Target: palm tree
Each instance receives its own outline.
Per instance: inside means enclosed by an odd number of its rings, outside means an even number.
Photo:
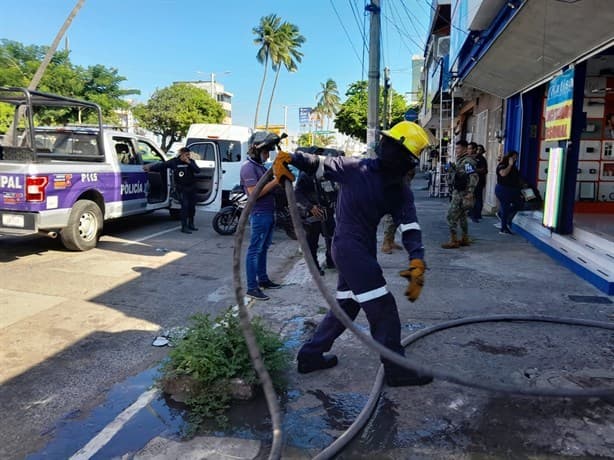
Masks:
[[[252,31],[256,36],[253,43],[260,46],[256,57],[259,63],[264,64],[264,72],[259,92],[256,108],[254,122],[254,130],[257,126],[258,122],[258,114],[264,87],[267,75],[268,64],[271,54],[271,49],[277,46],[276,43],[279,39],[279,30],[281,22],[281,18],[274,14],[269,15],[261,18],[258,26],[253,28]]]
[[[305,37],[300,34],[297,26],[288,22],[284,22],[278,30],[278,40],[275,40],[275,44],[271,48],[271,60],[273,69],[276,71],[275,78],[268,106],[266,121],[266,126],[268,129],[271,108],[282,64],[288,72],[294,72],[298,69],[298,65],[302,60],[303,54],[298,50],[305,41]]]
[[[327,128],[329,127],[331,118],[336,114],[339,109],[341,104],[337,85],[334,80],[329,78],[325,83],[321,83],[322,91],[315,97],[318,99],[317,106],[319,110],[327,119]]]

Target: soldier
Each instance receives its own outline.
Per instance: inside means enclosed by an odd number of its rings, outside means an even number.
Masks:
[[[387,213],[382,219],[384,227],[384,234],[382,246],[380,250],[386,254],[391,254],[395,250],[401,250],[405,248],[395,242],[395,237],[397,226],[394,221],[391,215]],[[407,184],[409,184],[415,176],[416,171],[414,167],[408,173],[406,177]]]
[[[405,351],[401,343],[401,326],[395,299],[389,291],[377,258],[377,227],[383,215],[390,213],[402,232],[404,245],[409,255],[409,267],[399,274],[409,280],[405,295],[412,303],[419,297],[424,281],[424,249],[412,193],[405,181],[406,174],[416,166],[421,150],[430,143],[428,134],[417,124],[404,121],[383,132],[377,149],[378,159],[360,159],[341,157],[321,157],[298,152],[293,154],[279,152],[273,165],[276,178],[294,180],[286,165],[291,164],[299,169],[340,183],[336,214],[336,226],[332,248],[333,259],[338,269],[337,298],[339,305],[351,319],[355,319],[361,308],[365,311],[372,337],[381,344],[403,356]],[[334,367],[337,363],[337,356],[327,353],[345,328],[333,313],[329,311],[310,340],[301,347],[297,357],[299,374]],[[432,376],[417,373],[382,358],[387,384],[391,386],[424,385],[432,382]]]
[[[445,249],[452,249],[470,245],[470,239],[468,233],[467,212],[474,207],[474,191],[479,179],[476,170],[476,165],[474,157],[470,155],[467,148],[468,144],[465,140],[459,140],[456,144],[455,148],[456,156],[456,163],[450,166],[449,176],[452,189],[452,194],[447,216],[447,220],[450,232],[450,240],[440,246]],[[459,240],[457,236],[457,228],[459,224],[462,232],[462,238]]]

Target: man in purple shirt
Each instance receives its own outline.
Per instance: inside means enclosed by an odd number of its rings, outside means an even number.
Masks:
[[[267,273],[267,252],[271,244],[274,229],[275,199],[273,193],[278,184],[278,180],[274,179],[265,185],[254,204],[250,216],[251,235],[246,257],[247,296],[256,300],[269,300],[269,297],[261,289],[278,289],[282,286],[270,280]],[[249,158],[242,166],[240,172],[240,182],[247,195],[251,195],[259,180],[266,172],[264,164],[268,159],[270,150],[274,148],[275,144],[279,139],[276,135],[265,132],[255,132],[250,140]]]
[[[390,214],[402,233],[402,242],[409,255],[409,267],[399,274],[409,280],[405,295],[412,303],[420,295],[424,280],[424,250],[412,192],[405,178],[410,169],[415,168],[422,149],[431,143],[428,134],[417,124],[404,121],[383,132],[377,149],[378,159],[359,159],[340,157],[321,157],[304,153],[278,153],[273,166],[277,179],[293,177],[285,165],[290,164],[305,172],[337,182],[340,188],[336,211],[336,227],[332,245],[333,260],[338,270],[338,277],[336,298],[339,305],[352,320],[356,318],[361,308],[365,311],[372,337],[381,344],[401,355],[405,355],[401,341],[401,324],[395,300],[387,288],[382,270],[377,260],[377,227],[383,215]],[[343,333],[345,327],[330,310],[316,330],[312,338],[301,347],[297,357],[299,374],[334,367],[337,363],[337,356],[328,354],[336,338]],[[423,375],[382,358],[387,384],[391,386],[424,385],[432,382],[432,375]]]

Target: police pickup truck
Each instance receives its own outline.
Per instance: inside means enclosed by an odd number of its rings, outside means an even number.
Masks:
[[[18,88],[0,87],[0,105],[14,109],[13,123],[0,142],[0,235],[29,235],[41,233],[53,237],[58,237],[68,250],[84,251],[95,247],[102,231],[104,222],[112,219],[166,209],[174,216],[179,214],[179,203],[175,199],[171,173],[144,172],[142,165],[168,159],[156,144],[147,138],[103,127],[101,109],[94,103]],[[198,202],[204,209],[216,211],[221,205],[219,154],[217,147],[211,142],[202,142],[197,148],[206,154],[198,163],[201,168],[198,185]],[[94,125],[71,124],[71,117],[81,120],[95,121]],[[57,121],[51,127],[49,120]]]

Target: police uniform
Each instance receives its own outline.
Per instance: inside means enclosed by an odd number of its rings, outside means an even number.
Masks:
[[[150,170],[160,172],[169,168],[172,172],[175,189],[181,204],[181,209],[180,214],[182,225],[182,232],[190,233],[190,230],[197,230],[194,225],[194,221],[196,201],[196,174],[200,173],[200,169],[192,158],[189,163],[183,162],[178,156],[165,162],[157,163],[151,165]]]
[[[331,251],[332,243],[332,238],[335,228],[334,210],[337,192],[336,185],[331,180],[319,179],[302,172],[298,176],[295,187],[296,201],[303,214],[303,219],[307,242],[310,248],[311,254],[318,268],[322,273],[317,257],[318,242],[320,235],[324,236],[326,251],[325,250],[326,261],[327,268],[334,268],[334,264]],[[313,215],[311,211],[314,206],[319,207],[323,215],[322,218]]]

